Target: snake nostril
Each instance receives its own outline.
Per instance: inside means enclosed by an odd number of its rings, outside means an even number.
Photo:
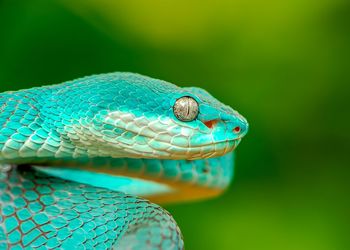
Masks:
[[[239,133],[241,131],[241,127],[239,126],[237,126],[233,128],[233,132],[235,133]]]

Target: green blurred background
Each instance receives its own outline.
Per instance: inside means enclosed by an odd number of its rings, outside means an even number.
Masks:
[[[240,111],[250,122],[250,131],[237,150],[237,164],[235,181],[223,196],[207,201],[166,206],[176,219],[183,233],[187,249],[318,249],[350,249],[349,160],[349,112],[350,34],[350,1],[324,0],[272,0],[192,1],[188,0],[168,1],[110,1],[104,0],[68,1],[0,1],[0,91],[24,88],[59,82],[90,74],[115,71],[128,71],[137,72],[170,81],[182,86],[196,85],[204,88],[225,103]]]

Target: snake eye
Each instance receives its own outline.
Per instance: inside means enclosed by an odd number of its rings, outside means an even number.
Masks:
[[[198,116],[199,109],[197,101],[193,98],[188,96],[184,96],[176,100],[176,101],[173,107],[173,111],[175,116],[180,120],[185,122],[192,121]]]

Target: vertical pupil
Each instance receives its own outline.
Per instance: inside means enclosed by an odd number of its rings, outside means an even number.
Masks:
[[[188,97],[186,100],[186,106],[185,104],[186,110],[186,116],[189,116],[190,112],[190,101]]]

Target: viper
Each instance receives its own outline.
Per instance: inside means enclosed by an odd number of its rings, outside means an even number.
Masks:
[[[247,120],[230,107],[220,102],[204,90],[196,87],[182,88],[167,82],[137,74],[118,72],[89,76],[60,84],[0,93],[0,249],[184,249],[182,235],[173,217],[156,203],[175,202],[212,197],[222,192],[229,184],[233,176],[234,150],[248,130]]]

